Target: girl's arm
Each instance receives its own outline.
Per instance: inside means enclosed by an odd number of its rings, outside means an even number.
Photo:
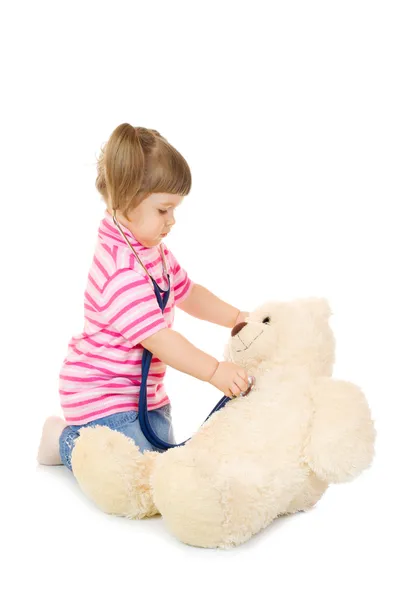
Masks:
[[[183,301],[177,305],[180,308],[185,312],[199,319],[208,321],[226,327],[232,328],[238,323],[244,320],[249,313],[240,311],[239,309],[223,301],[207,289],[199,284],[194,284],[189,296]]]
[[[199,349],[192,344],[183,336],[179,333],[169,328],[164,328],[155,334],[147,338],[141,342],[142,346],[148,350],[166,364],[180,371],[204,381],[209,382],[219,365],[219,361],[215,358]]]
[[[248,374],[244,369],[231,362],[221,362],[197,348],[179,333],[166,327],[141,342],[144,347],[166,364],[178,370],[211,384],[228,396],[238,395],[248,389]]]

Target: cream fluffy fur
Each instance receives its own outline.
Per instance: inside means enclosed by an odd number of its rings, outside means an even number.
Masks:
[[[225,358],[245,367],[256,379],[255,389],[246,397],[233,399],[207,421],[185,446],[171,449],[164,453],[148,452],[141,454],[134,443],[123,435],[105,427],[83,428],[72,455],[73,471],[83,491],[105,512],[135,518],[141,518],[161,513],[168,528],[181,541],[194,546],[227,548],[243,543],[280,515],[309,509],[321,498],[329,484],[350,481],[371,464],[374,452],[375,431],[368,405],[361,390],[353,384],[332,379],[335,343],[329,323],[330,307],[324,299],[307,299],[296,301],[264,304],[251,313],[241,331],[231,338],[225,350]],[[270,323],[262,322],[268,315]]]

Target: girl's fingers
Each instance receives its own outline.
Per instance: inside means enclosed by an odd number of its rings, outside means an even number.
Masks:
[[[235,378],[235,384],[239,387],[241,392],[245,392],[247,390],[249,385],[247,377],[244,379],[240,377],[236,377],[238,378]]]
[[[236,383],[232,383],[230,386],[230,391],[232,392],[232,396],[238,396],[241,392],[241,390]]]

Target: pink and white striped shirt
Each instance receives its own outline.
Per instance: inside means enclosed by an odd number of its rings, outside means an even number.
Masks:
[[[72,337],[68,345],[68,353],[62,365],[59,377],[59,389],[64,417],[68,424],[80,425],[115,413],[138,409],[143,348],[141,341],[162,329],[172,327],[174,318],[174,307],[188,296],[194,284],[170,251],[163,245],[171,286],[170,296],[164,314],[159,307],[152,283],[114,223],[111,215],[106,211],[100,224],[93,261],[89,272],[85,295],[83,333]],[[153,356],[148,378],[147,393],[149,411],[170,403],[163,382],[166,368],[165,364]],[[121,225],[122,229],[144,264],[162,289],[166,289],[168,283],[163,274],[160,247],[147,248],[140,244],[128,229]]]

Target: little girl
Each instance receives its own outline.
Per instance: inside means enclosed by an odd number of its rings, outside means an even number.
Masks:
[[[169,401],[163,382],[167,365],[211,384],[228,396],[238,395],[248,389],[248,377],[245,370],[229,362],[220,362],[197,348],[172,329],[175,305],[197,318],[231,328],[244,320],[248,314],[222,301],[205,288],[191,281],[172,253],[161,242],[175,224],[174,210],[191,190],[191,175],[189,167],[182,155],[155,130],[123,124],[116,128],[101,152],[97,167],[96,187],[107,206],[98,231],[98,238],[85,292],[85,320],[83,333],[72,338],[59,376],[61,404],[65,420],[54,416],[47,419],[44,425],[38,455],[38,462],[47,465],[63,464],[71,470],[71,455],[81,427],[105,425],[133,439],[141,451],[158,449],[149,443],[140,428],[138,413],[143,347],[153,353],[147,384],[148,412],[151,427],[160,438],[175,445]],[[164,290],[168,287],[167,272],[170,278],[170,295],[163,313],[158,304],[151,278]]]

